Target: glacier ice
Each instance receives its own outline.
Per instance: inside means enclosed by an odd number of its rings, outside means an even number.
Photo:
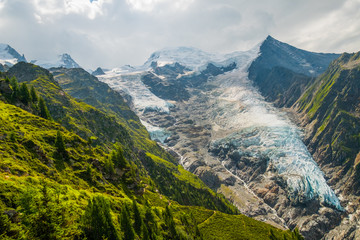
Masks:
[[[328,185],[321,170],[313,159],[302,140],[302,132],[282,113],[264,100],[248,78],[247,67],[245,66],[232,72],[214,78],[212,84],[218,87],[210,94],[214,97],[212,107],[209,113],[219,133],[223,129],[231,130],[229,134],[220,134],[217,139],[213,140],[212,144],[228,144],[235,148],[239,156],[265,157],[281,177],[286,181],[289,194],[292,200],[301,199],[301,201],[305,201],[313,199],[318,199],[325,204],[333,206],[339,210],[343,210],[337,197],[333,191]]]
[[[135,112],[140,113],[140,114],[147,111],[155,111],[160,112],[169,113],[171,107],[174,105],[156,96],[145,86],[141,80],[142,72],[128,72],[124,73],[115,69],[116,70],[106,72],[106,74],[98,77],[100,81],[107,83],[113,89],[118,91],[122,91],[131,96],[134,107]]]
[[[141,80],[142,72],[130,67],[124,68],[117,68],[110,71],[107,71],[105,75],[98,76],[98,79],[106,83],[115,90],[124,92],[131,97],[131,101],[133,105],[133,110],[141,117],[142,114],[148,112],[169,113],[170,109],[175,106],[173,104],[162,99],[156,96],[145,86]],[[149,123],[144,120],[141,120],[142,123],[146,128],[150,135],[151,139],[163,143],[171,135],[169,132],[162,128],[153,125]]]
[[[159,142],[163,144],[167,138],[171,136],[171,133],[167,131],[163,128],[151,125],[151,124],[145,121],[141,121],[142,123],[146,128],[150,135],[151,139]]]

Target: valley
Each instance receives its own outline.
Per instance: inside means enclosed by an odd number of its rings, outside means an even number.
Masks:
[[[212,189],[225,195],[242,213],[281,228],[298,227],[303,235],[309,239],[319,239],[327,233],[327,229],[332,229],[343,221],[345,203],[341,188],[331,188],[327,182],[328,178],[323,172],[308,150],[305,141],[307,128],[300,124],[302,116],[294,109],[281,109],[274,107],[281,105],[279,99],[290,107],[301,95],[309,81],[326,69],[329,62],[339,56],[334,54],[316,54],[297,49],[268,37],[262,44],[247,52],[238,53],[228,58],[218,56],[194,67],[196,57],[195,50],[184,59],[175,49],[172,56],[167,49],[163,60],[160,51],[147,71],[137,69],[138,72],[118,72],[115,78],[110,71],[98,78],[116,90],[127,89],[123,94],[147,128],[152,138],[160,142],[165,149],[172,151],[184,168],[196,174]],[[272,68],[279,66],[296,74],[292,74],[274,77],[278,82],[289,81],[263,97],[257,87],[267,92],[271,83],[265,81]],[[276,103],[266,102],[267,96],[273,96],[276,91],[280,92],[282,88],[297,94],[270,99]],[[179,91],[179,83],[183,84],[182,91],[188,94],[188,99],[174,99],[173,90]],[[139,91],[130,91],[132,84],[137,84],[135,89],[144,89]],[[257,79],[265,79],[264,83],[258,84]],[[153,75],[151,82],[147,81],[149,74]],[[236,64],[236,69],[231,68],[230,64]],[[279,55],[270,54],[276,51]]]
[[[247,51],[219,54],[208,53],[192,47],[167,48],[156,52],[141,66],[125,66],[112,69],[99,68],[92,74],[84,70],[66,53],[54,60],[26,63],[26,59],[9,46],[2,45],[0,99],[3,106],[3,121],[10,121],[9,127],[1,130],[0,146],[3,150],[1,172],[7,185],[9,176],[19,176],[17,189],[10,199],[14,201],[22,195],[27,176],[45,181],[54,189],[65,184],[74,189],[77,182],[82,184],[79,190],[87,192],[87,197],[73,200],[78,203],[85,200],[96,201],[95,192],[99,193],[114,202],[119,197],[112,212],[119,217],[125,211],[119,207],[136,201],[144,213],[150,202],[162,227],[156,223],[153,234],[165,239],[186,236],[195,239],[212,235],[210,225],[220,220],[225,228],[232,221],[243,221],[251,225],[253,221],[261,236],[289,236],[298,240],[297,230],[307,239],[357,239],[360,235],[359,224],[359,141],[359,54],[335,54],[315,53],[298,49],[268,36],[264,41]],[[46,104],[48,113],[43,116],[37,99],[25,98],[26,85],[34,89]],[[60,153],[52,147],[55,131],[64,136],[65,144]],[[168,212],[167,203],[175,213],[176,231],[169,232]],[[22,206],[8,204],[6,198],[1,198],[0,207],[14,211],[24,211]],[[111,239],[121,238],[127,232],[116,222]],[[229,235],[231,239],[241,236],[254,236],[247,227]],[[14,120],[25,115],[32,123],[22,123],[26,128],[15,132],[19,127]],[[41,128],[39,136],[28,130],[34,123],[35,132],[39,125],[46,125],[50,131]],[[138,229],[136,234],[139,238],[145,234]],[[219,230],[217,237],[229,234]],[[90,233],[80,229],[79,236]],[[85,209],[77,205],[77,214]],[[24,160],[28,162],[23,168],[19,167]],[[46,120],[39,120],[32,115],[38,115]],[[11,155],[16,161],[10,164]],[[200,216],[190,216],[201,211]],[[190,224],[183,217],[191,218]]]

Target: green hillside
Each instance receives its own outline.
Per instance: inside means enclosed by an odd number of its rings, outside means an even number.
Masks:
[[[174,159],[147,137],[146,141],[137,139],[137,135],[130,133],[130,127],[121,122],[121,117],[109,116],[106,109],[99,110],[68,95],[63,90],[48,71],[32,64],[19,63],[0,77],[0,238],[7,239],[206,239],[211,235],[213,239],[245,239],[254,236],[271,239],[297,238],[296,234],[280,230],[242,215],[238,215],[234,206],[204,185],[197,177],[174,164]],[[6,76],[19,78],[20,86],[14,78],[10,79]],[[140,147],[147,142],[151,144],[145,148]]]
[[[314,83],[310,85],[295,105],[299,112],[306,116],[306,121],[312,128],[311,134],[308,138],[310,150],[314,152],[321,165],[329,165],[337,169],[331,180],[335,183],[345,186],[346,190],[352,193],[360,194],[359,190],[360,183],[359,179],[360,175],[359,155],[360,151],[360,100],[359,96],[360,88],[360,53],[350,54],[345,53],[331,64],[326,72],[316,79]]]

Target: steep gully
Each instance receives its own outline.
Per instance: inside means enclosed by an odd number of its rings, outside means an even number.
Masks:
[[[188,88],[191,97],[186,101],[176,102],[165,101],[151,94],[141,81],[142,72],[126,74],[110,73],[100,79],[115,89],[124,91],[130,98],[134,110],[138,113],[154,139],[158,139],[168,148],[172,150],[186,169],[196,174],[208,185],[217,191],[222,193],[239,208],[242,213],[282,228],[298,226],[304,235],[311,239],[322,237],[327,229],[331,229],[338,220],[342,208],[337,197],[327,184],[323,174],[310,155],[301,139],[301,130],[291,123],[286,115],[265,101],[253,86],[247,75],[247,68],[257,55],[255,50],[240,62],[236,70],[215,77],[211,77],[204,83],[196,87]],[[322,215],[331,216],[324,220]]]

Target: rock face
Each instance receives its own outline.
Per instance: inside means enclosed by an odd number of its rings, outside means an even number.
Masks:
[[[165,58],[161,52],[154,53],[143,67],[127,74],[110,72],[99,78],[115,89],[131,96],[131,105],[150,132],[162,133],[168,137],[161,142],[179,156],[179,162],[188,170],[198,175],[208,186],[223,194],[239,208],[242,213],[283,228],[299,227],[300,231],[309,239],[319,239],[339,224],[344,214],[343,204],[327,182],[328,172],[323,173],[304,144],[302,131],[291,120],[287,113],[266,102],[258,90],[270,101],[275,101],[277,106],[290,106],[297,102],[317,74],[325,71],[326,67],[338,55],[312,53],[297,49],[268,37],[261,45],[247,52],[237,53],[221,57],[197,51],[180,53],[176,51],[175,57],[171,57],[172,51],[165,51]],[[190,59],[188,66],[185,59]]]
[[[249,68],[249,77],[259,89],[261,93],[267,101],[273,102],[278,107],[291,107],[301,95],[307,85],[317,76],[324,72],[332,61],[341,55],[337,54],[333,54],[315,53],[302,50],[276,40],[269,35],[260,47],[261,55],[253,62]]]
[[[104,75],[105,74],[102,68],[98,67],[93,73],[92,71],[92,75],[96,76],[99,75]]]

